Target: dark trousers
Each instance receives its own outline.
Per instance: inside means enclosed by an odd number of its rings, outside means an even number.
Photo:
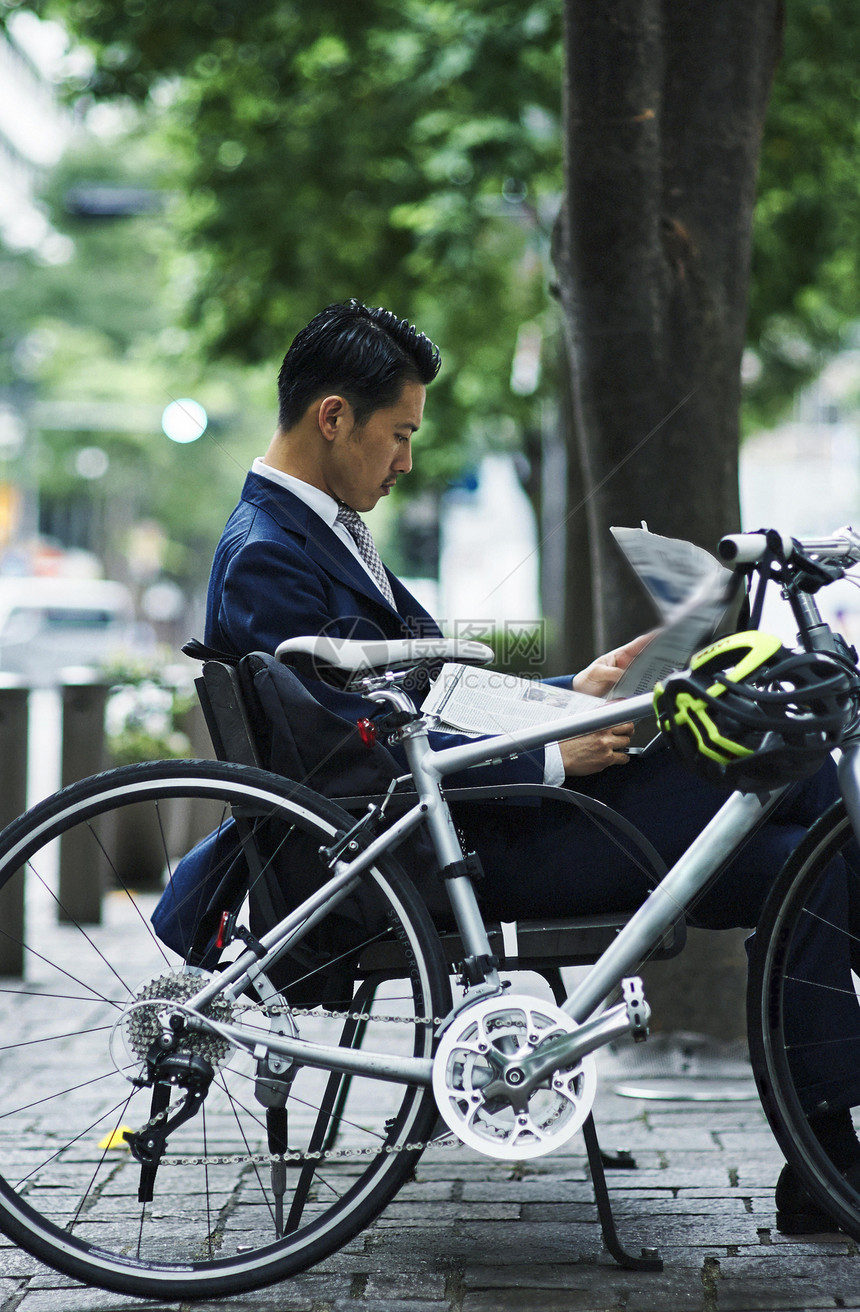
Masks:
[[[504,805],[477,803],[457,807],[457,819],[467,841],[480,854],[486,875],[479,890],[487,912],[510,919],[635,910],[654,885],[656,879],[629,851],[629,844],[573,807],[549,801],[534,805]],[[667,749],[572,783],[573,788],[609,805],[633,823],[671,867],[730,795],[681,767]],[[689,911],[688,922],[708,928],[755,927],[770,886],[807,829],[839,797],[835,770],[830,762],[811,779],[793,786],[766,823],[747,839],[741,851]]]

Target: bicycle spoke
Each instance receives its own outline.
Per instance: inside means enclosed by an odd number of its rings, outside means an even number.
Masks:
[[[852,1109],[860,1103],[860,997],[852,963],[860,937],[860,926],[851,924],[851,889],[857,882],[847,854],[854,838],[840,802],[807,835],[780,875],[759,924],[751,962],[749,1023],[751,1054],[763,1105],[785,1156],[821,1210],[823,1228],[839,1226],[860,1239],[860,1193],[851,1173]]]

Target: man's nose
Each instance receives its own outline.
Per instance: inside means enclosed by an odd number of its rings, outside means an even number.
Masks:
[[[396,472],[405,474],[411,471],[412,466],[411,443],[407,442],[400,444],[393,466]]]

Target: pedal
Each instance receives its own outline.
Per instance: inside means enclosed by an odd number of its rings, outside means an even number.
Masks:
[[[626,1007],[630,1026],[630,1032],[635,1042],[643,1042],[648,1038],[651,1009],[645,998],[643,984],[640,977],[630,977],[622,981],[622,1000]]]

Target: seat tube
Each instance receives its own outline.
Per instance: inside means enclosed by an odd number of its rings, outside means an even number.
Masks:
[[[429,743],[426,727],[422,725],[404,736],[403,744],[420,800],[426,809],[426,819],[440,871],[463,861],[464,855],[448,806],[441,789],[439,777],[432,766],[433,751]],[[466,954],[478,958],[492,956],[492,951],[471,878],[464,874],[445,878],[448,896]]]

